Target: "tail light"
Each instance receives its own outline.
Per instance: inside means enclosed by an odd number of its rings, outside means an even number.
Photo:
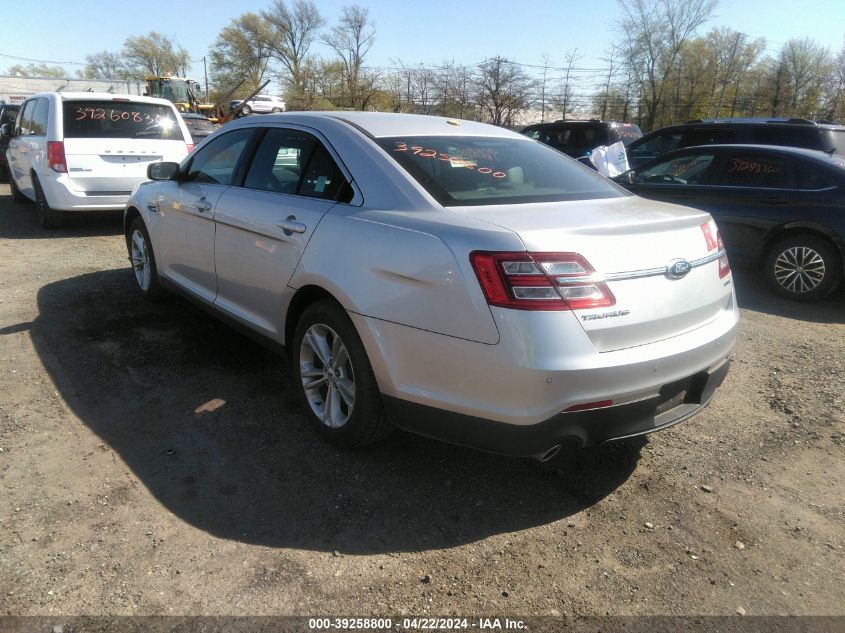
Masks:
[[[63,173],[67,173],[67,166],[64,145],[62,141],[47,141],[47,154],[48,164],[51,169],[57,172]]]
[[[720,280],[730,274],[731,270],[728,258],[726,253],[724,253],[718,258],[719,268],[719,274]],[[719,251],[724,251],[724,245],[722,241],[721,236],[717,230],[717,243]]]
[[[489,305],[508,308],[528,310],[558,310],[595,308],[614,305],[615,298],[605,283],[592,279],[595,272],[591,265],[579,254],[570,253],[487,252],[475,250],[470,256],[471,263],[480,283],[482,290]]]
[[[195,146],[194,144],[187,144],[186,142],[187,152],[190,153],[193,151],[193,150]]]

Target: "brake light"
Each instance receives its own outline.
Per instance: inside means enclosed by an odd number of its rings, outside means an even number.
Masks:
[[[500,307],[528,310],[549,310],[584,309],[615,305],[615,298],[605,283],[592,278],[595,272],[591,265],[579,254],[571,253],[487,252],[475,250],[469,257],[488,304]]]
[[[63,173],[67,173],[67,167],[64,146],[63,142],[59,141],[47,141],[47,154],[48,164],[51,169],[57,172]]]
[[[196,145],[192,144],[186,143],[186,145],[188,153],[192,152],[195,146]]]
[[[609,399],[595,402],[585,403],[574,405],[567,408],[564,412],[574,412],[608,407],[613,406],[613,400]]]
[[[724,253],[718,258],[719,268],[719,278],[721,279],[725,277],[730,274],[731,270],[728,258],[726,253]],[[724,245],[717,229],[717,243],[719,251],[724,251]]]

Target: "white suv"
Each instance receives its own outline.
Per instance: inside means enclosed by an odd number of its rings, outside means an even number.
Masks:
[[[284,112],[286,108],[284,101],[278,97],[266,95],[257,95],[246,102],[241,109],[244,114],[257,113],[275,113]]]
[[[36,201],[40,223],[46,228],[60,227],[66,211],[123,209],[134,186],[145,180],[147,165],[157,161],[180,161],[192,148],[191,136],[172,103],[163,99],[103,93],[39,93],[27,99],[21,108],[13,128],[7,154],[12,194],[17,202]]]

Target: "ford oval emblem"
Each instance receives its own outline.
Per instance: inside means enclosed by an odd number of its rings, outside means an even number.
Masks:
[[[665,276],[670,279],[680,279],[686,276],[690,271],[692,267],[688,261],[684,259],[677,259],[669,262],[666,267]]]

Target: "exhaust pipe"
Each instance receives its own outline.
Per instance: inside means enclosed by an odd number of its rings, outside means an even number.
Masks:
[[[540,462],[546,462],[550,460],[556,456],[560,452],[561,448],[561,444],[556,444],[548,449],[544,452],[533,455],[532,457]]]

